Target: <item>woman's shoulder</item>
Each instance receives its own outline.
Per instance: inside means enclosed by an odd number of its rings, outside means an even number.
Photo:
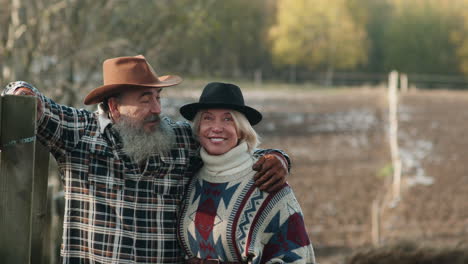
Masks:
[[[268,194],[269,196],[284,197],[292,194],[293,196],[294,194],[294,193],[290,185],[286,182],[277,190],[273,192],[269,192]]]
[[[264,201],[270,202],[271,209],[268,214],[275,214],[279,211],[285,210],[302,211],[302,210],[298,201],[291,186],[286,182],[280,189],[274,192],[269,193],[268,198]]]

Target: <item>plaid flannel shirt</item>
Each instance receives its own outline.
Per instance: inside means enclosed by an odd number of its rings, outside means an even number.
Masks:
[[[168,122],[175,132],[176,139],[168,155],[162,156],[156,154],[149,157],[143,171],[122,150],[122,144],[117,133],[112,127],[110,120],[97,112],[93,113],[85,110],[60,105],[39,93],[38,97],[43,103],[42,115],[38,125],[37,138],[48,147],[57,161],[64,185],[65,199],[64,229],[61,255],[63,264],[80,263],[183,263],[183,253],[178,243],[176,235],[178,209],[183,197],[186,186],[194,173],[202,164],[199,155],[199,146],[193,137],[190,125],[186,122],[173,122],[168,118],[164,118],[163,122]],[[271,151],[277,151],[283,154],[290,167],[290,161],[286,153],[276,150],[257,150],[254,156],[260,156]]]
[[[122,145],[116,132],[111,125],[107,125],[104,119],[96,113],[59,105],[47,98],[40,96],[44,106],[37,133],[38,139],[48,147],[57,161],[64,185],[65,199],[65,208],[63,242],[61,251],[62,263],[182,263],[182,254],[176,236],[176,223],[178,208],[184,193],[184,188],[196,169],[201,165],[197,152],[199,147],[192,135],[189,124],[184,122],[175,123],[165,117],[164,122],[168,122],[175,132],[175,142],[168,155],[162,156],[156,155],[150,156],[143,170],[122,151]]]

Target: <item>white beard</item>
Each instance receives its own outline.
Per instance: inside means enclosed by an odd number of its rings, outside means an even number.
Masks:
[[[142,126],[134,124],[130,119],[123,117],[120,121],[112,126],[117,130],[121,137],[123,144],[123,151],[132,158],[135,162],[140,163],[146,160],[150,156],[156,154],[162,155],[167,154],[170,150],[175,137],[174,131],[172,129],[164,120],[161,120],[154,131],[150,132],[145,132]]]

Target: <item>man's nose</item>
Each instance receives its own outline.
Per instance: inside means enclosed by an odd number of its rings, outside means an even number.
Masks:
[[[156,114],[160,114],[161,112],[161,104],[160,102],[156,100],[152,105],[151,103],[151,109],[150,109],[152,113]]]

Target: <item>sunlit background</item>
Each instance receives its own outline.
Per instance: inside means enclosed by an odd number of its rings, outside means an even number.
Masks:
[[[16,80],[28,81],[59,103],[84,108],[82,101],[87,92],[102,84],[102,63],[106,58],[143,54],[159,75],[178,74],[184,78],[183,84],[164,90],[164,113],[180,121],[179,106],[197,99],[207,81],[222,81],[236,83],[244,90],[247,103],[264,113],[265,118],[256,128],[262,137],[262,148],[281,148],[291,156],[292,170],[288,179],[302,206],[308,231],[320,263],[381,263],[377,262],[357,262],[357,254],[375,257],[381,251],[421,254],[463,254],[466,262],[468,243],[468,180],[466,123],[468,119],[468,29],[468,0],[169,0],[63,0],[0,0],[0,85]],[[50,245],[60,247],[61,193],[55,193],[56,205],[53,214],[54,228]],[[52,162],[50,184],[61,188]],[[396,164],[401,164],[401,181],[396,182]],[[399,90],[393,102],[389,89],[392,85]],[[50,264],[55,262],[54,249],[50,251]],[[467,263],[451,261],[439,263]]]

